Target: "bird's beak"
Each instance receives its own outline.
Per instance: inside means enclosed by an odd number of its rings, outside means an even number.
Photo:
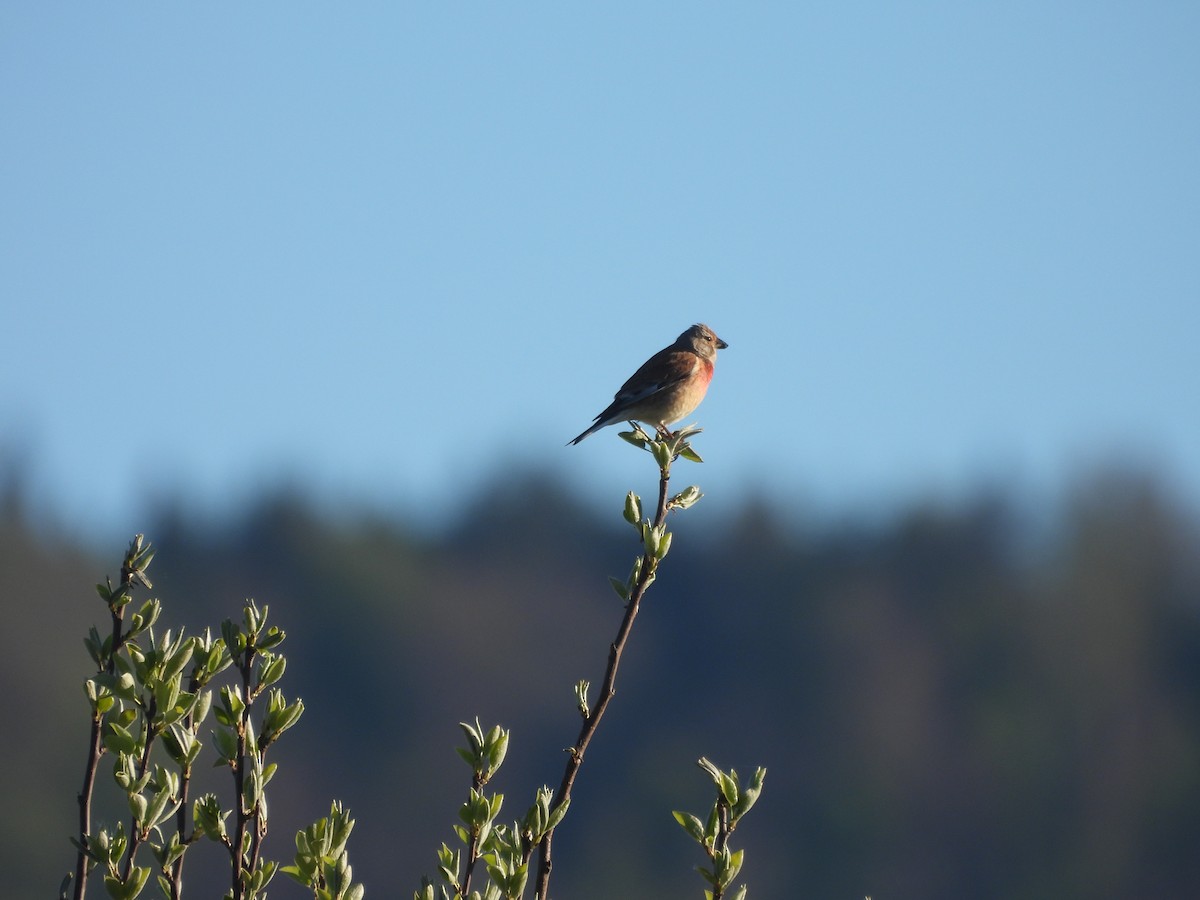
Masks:
[[[716,347],[719,349],[726,349],[729,345],[723,340],[719,338],[716,338]]]

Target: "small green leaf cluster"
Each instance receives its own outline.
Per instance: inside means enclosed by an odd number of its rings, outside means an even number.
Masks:
[[[236,802],[227,810],[214,793],[199,797],[193,806],[194,831],[227,848],[234,877],[231,896],[237,900],[261,897],[279,868],[279,863],[262,858],[261,845],[268,826],[266,788],[276,773],[277,765],[266,761],[267,749],[300,719],[304,708],[300,699],[289,704],[276,685],[286,669],[286,658],[274,652],[284,639],[286,634],[275,626],[267,627],[268,607],[259,608],[251,599],[244,607],[241,623],[226,619],[221,625],[221,642],[237,675],[233,682],[221,685],[213,712],[217,727],[212,732],[217,765],[229,768],[233,780]],[[253,710],[266,691],[266,704],[256,722]]]
[[[472,785],[468,797],[459,810],[460,823],[453,826],[462,848],[452,848],[444,842],[437,853],[440,885],[423,878],[414,900],[453,900],[458,897],[473,900],[515,900],[523,896],[527,886],[531,853],[548,832],[558,825],[566,814],[569,802],[553,806],[554,791],[546,785],[537,790],[534,802],[521,821],[508,824],[497,822],[503,803],[503,794],[487,794],[483,789],[499,769],[507,752],[510,733],[497,725],[485,732],[477,718],[475,723],[460,723],[469,746],[456,748],[459,755],[472,769]],[[477,866],[481,861],[486,875],[482,889],[471,889]]]
[[[694,426],[687,426],[676,432],[667,432],[660,429],[652,439],[638,422],[631,422],[632,431],[619,432],[619,437],[634,445],[651,453],[660,469],[666,472],[673,460],[682,457],[693,462],[702,464],[703,460],[690,444],[690,438],[702,433],[702,429]]]
[[[354,884],[348,858],[347,843],[355,822],[347,811],[343,811],[341,804],[336,801],[332,804],[330,815],[296,834],[296,853],[294,865],[282,867],[281,871],[313,890],[316,900],[362,900],[365,890],[363,884]]]
[[[97,669],[83,684],[92,719],[92,737],[80,801],[80,833],[72,840],[79,852],[75,872],[64,881],[59,895],[83,900],[90,873],[99,867],[109,897],[133,899],[141,894],[153,873],[162,896],[175,899],[181,895],[184,856],[191,845],[205,837],[225,847],[231,858],[231,900],[262,897],[279,864],[261,858],[261,843],[267,829],[266,787],[276,773],[276,764],[266,762],[266,751],[304,713],[301,700],[289,703],[276,685],[286,671],[286,659],[276,652],[285,632],[266,624],[267,610],[247,600],[241,623],[224,622],[219,637],[154,632],[163,608],[157,599],[147,600],[137,612],[130,612],[134,587],[151,587],[146,572],[155,551],[137,534],[124,557],[121,585],[96,585],[108,608],[112,630],[104,636],[93,626],[84,642]],[[229,768],[234,784],[234,802],[227,808],[215,792],[200,797],[188,804],[193,771],[204,747],[201,734],[211,711],[216,724],[211,737],[217,765]],[[105,755],[113,757],[113,779],[129,810],[129,821],[92,828],[91,807],[100,761]],[[335,857],[340,892],[329,897],[351,897],[348,866]],[[348,836],[351,819],[335,810],[338,833]],[[214,679],[231,669],[234,678],[216,687]],[[322,868],[320,891],[329,879]]]
[[[86,850],[88,857],[104,870],[104,885],[109,896],[115,900],[130,900],[140,894],[152,871],[150,867],[124,866],[129,848],[129,841],[123,825],[119,823],[113,830],[103,829],[90,838]]]
[[[652,454],[659,468],[664,492],[655,518],[644,516],[642,500],[636,493],[630,492],[626,495],[623,513],[624,520],[636,530],[643,551],[635,558],[628,576],[623,580],[610,575],[609,583],[618,596],[627,603],[635,596],[639,596],[655,581],[658,565],[669,553],[673,534],[666,529],[666,516],[670,511],[687,509],[699,501],[703,495],[697,486],[693,485],[668,498],[665,493],[665,486],[670,474],[671,463],[680,456],[696,462],[703,462],[690,445],[687,439],[701,432],[699,428],[686,428],[672,434],[660,433],[657,438],[652,438],[636,423],[632,423],[634,431],[620,433],[620,437]]]
[[[623,517],[636,531],[643,551],[635,558],[628,576],[623,580],[610,576],[609,581],[613,589],[622,600],[628,602],[636,593],[640,596],[655,580],[659,563],[666,557],[671,547],[673,535],[666,529],[665,518],[667,512],[674,509],[685,509],[693,505],[703,496],[698,487],[693,485],[666,500],[664,508],[655,520],[643,516],[643,509],[641,497],[631,491],[626,495]]]
[[[94,626],[83,642],[98,670],[83,683],[91,715],[93,741],[80,805],[90,810],[91,792],[100,758],[107,754],[113,756],[113,779],[130,813],[128,827],[123,823],[97,829],[83,828],[73,842],[79,852],[74,895],[82,897],[82,884],[89,872],[99,867],[109,897],[137,898],[154,872],[163,896],[177,896],[184,852],[198,835],[184,836],[177,817],[186,800],[186,788],[201,747],[197,734],[211,707],[211,691],[204,686],[231,663],[223,646],[208,635],[193,636],[167,631],[156,635],[154,628],[162,613],[159,600],[148,600],[124,622],[136,586],[150,586],[146,571],[155,552],[138,534],[131,543],[122,566],[122,583],[115,589],[109,581],[96,589],[108,608],[114,628],[102,638]],[[155,866],[135,865],[141,847],[147,847]],[[153,759],[154,746],[160,746],[167,765]],[[70,876],[61,889],[64,895],[70,887]]]
[[[705,822],[691,813],[676,811],[672,815],[688,834],[701,845],[710,861],[711,867],[700,867],[699,871],[709,886],[705,893],[707,900],[722,900],[742,867],[744,850],[731,850],[727,842],[742,817],[756,802],[761,792],[766,770],[760,767],[754,773],[745,787],[741,786],[735,769],[725,773],[704,757],[697,764],[708,773],[717,789],[714,804]],[[743,884],[732,896],[732,900],[744,900],[748,888]]]

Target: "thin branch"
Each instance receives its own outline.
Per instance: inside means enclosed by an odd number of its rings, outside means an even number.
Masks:
[[[479,843],[478,834],[473,831],[469,843],[467,855],[467,860],[464,869],[464,874],[458,896],[466,898],[470,896],[471,882],[475,864],[479,856]]]
[[[91,803],[99,760],[102,753],[101,736],[103,713],[96,712],[92,719],[89,748],[82,790],[78,796],[79,810],[79,838],[80,846],[76,866],[74,896],[75,900],[84,900],[86,886],[86,878],[89,870],[87,852],[82,848],[86,848],[91,827]]]
[[[244,885],[240,876],[243,868],[243,844],[250,815],[244,808],[244,790],[247,759],[247,731],[251,726],[250,718],[251,708],[250,686],[254,649],[253,644],[248,642],[244,659],[239,666],[243,689],[243,706],[237,728],[237,743],[236,764],[233,768],[235,803],[235,830],[230,849],[232,861],[232,897],[237,900],[244,896]]]
[[[176,834],[182,847],[191,842],[192,837],[185,837],[188,813],[188,800],[192,770],[191,763],[185,762],[181,765],[180,777],[179,806],[176,812]],[[171,864],[170,873],[171,900],[180,900],[182,881],[184,853]],[[195,669],[190,676],[188,691],[194,695],[198,695],[201,686]],[[183,726],[186,732],[194,733],[195,725],[194,705],[193,710],[184,717]]]
[[[585,719],[582,728],[568,759],[562,780],[549,807],[553,810],[570,799],[572,788],[584,758],[585,753],[615,692],[615,684],[621,657],[640,607],[640,602],[653,577],[657,562],[647,550],[643,556],[640,574],[630,594],[625,613],[615,639],[610,646],[607,666],[597,703]],[[549,881],[552,869],[552,841],[554,829],[549,829],[541,840],[535,892],[536,900],[547,900]],[[661,528],[666,520],[667,513],[670,461],[660,468],[659,496],[654,528]]]
[[[156,711],[156,702],[151,696],[148,707],[143,711],[144,735],[143,752],[138,762],[137,777],[139,781],[148,770],[154,737],[151,723]],[[131,814],[127,855],[123,864],[121,876],[123,880],[128,880],[132,870],[137,850],[145,837],[138,825],[136,816]]]
[[[87,849],[91,828],[91,807],[96,774],[100,758],[104,752],[102,741],[104,714],[96,710],[92,718],[88,755],[82,789],[78,796],[79,812],[79,849],[76,866],[74,894],[75,900],[84,900],[86,889],[86,879],[90,870]],[[132,566],[135,548],[132,544],[121,569],[121,586],[118,591],[109,595],[107,601],[110,613],[112,628],[111,646],[103,672],[111,676],[115,674],[117,654],[123,645],[125,637],[122,631],[125,604],[117,601],[131,592],[137,574]]]

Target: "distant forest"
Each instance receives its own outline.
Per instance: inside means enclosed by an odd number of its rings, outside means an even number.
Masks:
[[[1059,507],[1032,516],[995,490],[956,505],[915,505],[883,521],[805,523],[755,497],[728,516],[703,502],[673,518],[674,544],[641,610],[611,707],[576,785],[574,804],[555,841],[554,895],[567,900],[700,897],[699,851],[671,818],[672,809],[707,809],[712,785],[694,763],[703,754],[724,768],[768,768],[765,793],[737,836],[751,898],[1011,900],[1200,897],[1200,516],[1175,502],[1170,486],[1145,473],[1111,472],[1075,484]],[[268,850],[289,860],[294,833],[341,799],[358,820],[349,855],[368,897],[409,897],[450,832],[470,776],[452,749],[463,741],[457,723],[478,718],[513,730],[508,760],[494,787],[505,794],[505,819],[521,815],[538,785],[556,782],[578,725],[571,685],[583,677],[597,684],[622,610],[606,576],[626,576],[638,543],[620,516],[622,496],[599,510],[558,483],[527,476],[493,485],[448,529],[426,534],[413,523],[344,509],[334,515],[301,495],[265,495],[225,522],[192,516],[184,504],[163,509],[142,529],[157,548],[152,595],[164,601],[162,627],[215,628],[252,596],[287,633],[285,693],[303,698],[307,712],[279,750]],[[0,667],[5,762],[0,782],[7,807],[0,849],[10,897],[51,896],[68,867],[88,725],[81,683],[91,670],[82,637],[105,613],[91,585],[116,572],[129,535],[121,535],[100,555],[31,520],[13,487],[0,505],[6,632]],[[303,897],[302,889],[280,876],[272,897]]]

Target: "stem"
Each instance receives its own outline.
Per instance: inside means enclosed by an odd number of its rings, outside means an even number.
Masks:
[[[468,849],[467,860],[461,887],[457,895],[466,898],[470,896],[470,889],[474,866],[478,857],[478,853],[479,847],[477,834],[472,834]]]
[[[81,848],[78,853],[76,866],[74,896],[75,900],[84,900],[86,889],[86,878],[90,870],[87,853],[83,848],[87,847],[91,828],[91,806],[96,774],[100,758],[103,754],[102,733],[104,714],[97,711],[93,716],[90,731],[90,742],[82,789],[78,796],[79,812],[79,841]],[[115,671],[115,659],[124,639],[121,629],[123,620],[124,604],[118,604],[114,601],[122,595],[118,594],[116,598],[110,599],[109,606],[112,625],[111,648],[103,670],[111,676]],[[122,573],[123,580],[122,591],[128,590],[130,577],[124,567]]]
[[[247,825],[252,813],[244,809],[244,783],[247,760],[246,747],[246,738],[247,730],[250,726],[250,711],[251,707],[250,686],[251,672],[254,649],[251,643],[247,647],[244,661],[239,667],[242,677],[244,702],[241,719],[237,729],[237,762],[233,770],[235,798],[236,825],[232,844],[230,848],[232,860],[232,898],[239,900],[244,896],[242,880],[240,874],[244,865],[242,848]]]
[[[716,861],[718,856],[725,851],[728,843],[730,810],[728,805],[718,787],[718,830],[714,841],[713,852],[709,855],[713,862],[713,872],[717,871]],[[722,900],[724,893],[724,888],[719,883],[714,886],[712,900]]]
[[[265,747],[256,738],[252,748],[246,736],[252,732],[251,714],[254,701],[261,691],[261,685],[252,690],[255,656],[257,652],[257,630],[247,635],[247,645],[244,658],[238,667],[242,681],[244,704],[237,730],[237,759],[233,772],[236,800],[236,823],[233,842],[230,848],[233,865],[231,875],[234,900],[242,900],[246,895],[246,887],[240,876],[243,871],[248,875],[255,872],[261,856],[262,844],[266,829],[262,806],[257,799],[250,809],[245,808],[245,781],[249,754],[253,753],[258,771],[264,770]],[[249,828],[249,844],[243,852]]]
[[[143,777],[148,769],[154,736],[151,724],[155,711],[155,703],[152,697],[148,707],[144,712],[144,723],[145,730],[143,752],[138,764],[137,775],[139,779]],[[123,880],[128,880],[133,864],[136,852],[143,839],[143,835],[135,818],[131,815],[130,822],[128,849],[121,876]]]
[[[640,575],[630,595],[624,616],[615,639],[610,646],[607,666],[597,703],[585,719],[582,728],[568,759],[562,780],[549,807],[553,810],[570,799],[572,789],[586,751],[615,692],[615,683],[622,654],[640,607],[640,603],[658,564],[649,553],[644,553]],[[549,882],[552,869],[552,839],[554,829],[550,829],[541,840],[535,892],[536,900],[547,900]],[[660,480],[658,504],[654,527],[662,527],[667,515],[668,489],[670,461],[660,469]]]
[[[265,833],[265,824],[261,816],[261,809],[256,805],[251,817],[251,821],[254,827],[251,836],[251,844],[248,863],[245,870],[252,873],[257,870],[261,855],[262,843]]]
[[[79,810],[79,838],[81,847],[86,847],[90,831],[91,803],[97,767],[102,750],[101,745],[101,732],[103,715],[97,712],[93,717],[91,728],[90,743],[82,790],[78,796]],[[84,850],[80,849],[77,857],[74,896],[75,900],[84,900],[86,886],[85,881],[88,872],[88,856]]]
[[[188,798],[190,783],[191,771],[190,766],[181,771],[180,786],[180,805],[176,815],[176,830],[181,846],[189,842],[184,836],[188,811]],[[179,900],[181,893],[183,861],[184,857],[182,854],[172,863],[170,871],[171,900]],[[189,715],[188,720],[188,727],[192,726]]]
[[[180,804],[176,814],[176,831],[181,847],[191,842],[189,838],[185,838],[184,833],[187,825],[188,801],[192,767],[186,762],[181,766],[180,777]],[[170,872],[171,900],[180,900],[182,880],[183,854],[171,864]],[[194,712],[189,712],[184,720],[184,729],[194,734],[195,726]],[[201,687],[194,670],[189,683],[189,691],[197,695]]]
[[[458,896],[466,898],[470,896],[470,887],[474,868],[479,856],[479,838],[478,833],[473,827],[471,838],[468,846],[467,859],[464,870],[464,875]],[[485,783],[481,772],[475,772],[472,781],[473,791],[481,791]]]

